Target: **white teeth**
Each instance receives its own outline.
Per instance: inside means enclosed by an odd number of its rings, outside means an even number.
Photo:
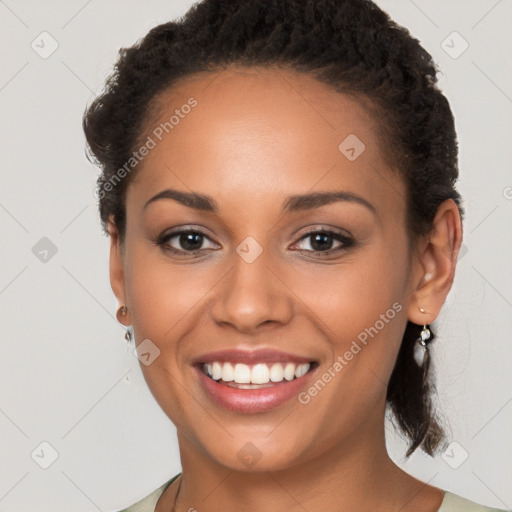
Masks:
[[[284,372],[282,364],[278,363],[274,363],[270,369],[270,380],[273,382],[279,382],[283,380],[284,376]]]
[[[298,378],[304,375],[309,369],[309,363],[304,364],[298,365],[296,369],[295,370],[295,376]]]
[[[292,363],[289,363],[285,366],[284,371],[284,378],[289,381],[293,379],[295,374],[296,369],[296,365]]]
[[[228,382],[233,381],[234,379],[234,371],[233,367],[231,363],[224,363],[222,367],[222,373],[221,377],[223,381]]]
[[[307,373],[310,368],[310,363],[299,364],[291,363],[272,363],[268,365],[265,363],[258,363],[252,366],[241,363],[233,363],[227,362],[223,363],[217,362],[203,364],[203,370],[214,380],[222,380],[226,382],[234,382],[240,384],[265,384],[270,382],[280,382],[284,380],[290,381],[295,378],[299,378]]]
[[[256,364],[251,371],[251,375],[250,382],[256,384],[264,384],[269,382],[269,369],[266,364]]]
[[[251,371],[250,367],[244,364],[239,363],[235,365],[233,375],[233,380],[237,383],[251,383]]]
[[[212,367],[212,375],[213,380],[217,380],[221,378],[222,372],[222,366],[217,362],[213,362]]]

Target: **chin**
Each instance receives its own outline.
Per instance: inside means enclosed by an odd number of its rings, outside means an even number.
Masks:
[[[297,443],[299,438],[295,435],[285,432],[285,435],[280,435],[276,432],[269,434],[275,427],[274,425],[271,430],[266,429],[259,434],[254,433],[250,435],[246,433],[231,437],[227,434],[220,443],[219,438],[209,440],[203,444],[203,451],[207,453],[212,460],[232,471],[253,473],[285,470],[305,462],[308,458],[303,450],[305,441],[298,448]]]

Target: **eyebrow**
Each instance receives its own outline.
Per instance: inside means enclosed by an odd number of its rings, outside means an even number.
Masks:
[[[366,207],[377,216],[376,208],[369,202],[365,199],[357,195],[347,191],[329,191],[327,192],[317,192],[300,195],[293,195],[287,198],[283,205],[283,212],[289,213],[314,209],[336,202],[349,202],[359,204]],[[192,193],[185,192],[172,189],[165,189],[148,200],[143,207],[144,209],[153,202],[164,199],[171,199],[187,207],[205,212],[218,213],[219,209],[218,205],[214,199],[207,195],[192,192]]]

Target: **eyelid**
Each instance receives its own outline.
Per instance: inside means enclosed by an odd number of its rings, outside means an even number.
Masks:
[[[326,256],[337,255],[341,252],[355,245],[355,240],[352,234],[347,231],[322,225],[308,228],[297,235],[298,239],[290,246],[293,247],[311,235],[318,233],[328,234],[332,238],[341,243],[341,247],[319,251],[304,249],[298,249],[297,252],[321,255]],[[213,243],[216,244],[209,235],[204,232],[201,228],[196,228],[190,225],[174,227],[169,233],[161,234],[154,243],[159,247],[178,256],[192,256],[205,251],[211,252],[213,249],[199,249],[187,251],[168,246],[169,240],[182,234],[191,233],[199,235]]]
[[[195,251],[184,251],[179,249],[171,248],[166,247],[170,239],[180,236],[182,234],[193,233],[201,236],[213,243],[217,245],[211,238],[211,237],[202,230],[204,228],[195,228],[189,225],[187,226],[180,226],[171,230],[170,232],[161,234],[157,238],[155,242],[156,245],[168,250],[172,252],[188,254],[192,255],[198,252],[204,251],[206,249],[199,249]]]
[[[292,246],[296,245],[303,240],[307,239],[311,235],[319,233],[326,234],[333,238],[341,244],[341,247],[324,251],[318,251],[299,249],[298,251],[312,254],[325,255],[327,256],[336,254],[355,245],[355,239],[349,232],[335,228],[331,228],[324,226],[319,226],[321,227],[310,228],[300,234],[296,242],[294,242]]]
[[[322,224],[310,228],[306,228],[297,235],[300,239],[307,235],[316,233],[320,232],[321,233],[326,233],[335,234],[348,239],[354,239],[353,235],[348,231],[343,229],[329,226]]]

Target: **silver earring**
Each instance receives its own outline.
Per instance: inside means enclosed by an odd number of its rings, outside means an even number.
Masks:
[[[127,343],[131,343],[132,339],[132,333],[130,328],[128,327],[126,330],[125,336],[124,336]]]
[[[424,325],[422,330],[419,336],[416,341],[414,349],[414,358],[418,366],[421,367],[424,365],[426,358],[428,350],[428,344],[431,338],[431,333],[427,325]]]

